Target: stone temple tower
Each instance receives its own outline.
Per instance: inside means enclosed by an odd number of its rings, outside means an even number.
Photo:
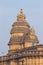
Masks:
[[[4,56],[0,56],[0,65],[43,65],[43,45],[41,45],[40,46],[39,41],[37,37],[37,36],[33,27],[31,29],[31,27],[28,22],[27,23],[26,16],[24,14],[22,9],[21,8],[19,15],[18,13],[16,22],[13,23],[12,28],[10,33],[11,35],[8,45],[9,47],[8,53]]]
[[[19,14],[17,16],[17,21],[13,23],[11,31],[11,36],[8,46],[9,44],[9,52],[13,52],[19,49],[20,49],[33,46],[34,44],[34,46],[38,44],[38,42],[39,42],[34,30],[34,28],[31,28],[29,24],[26,20],[26,16],[24,14],[22,9],[21,9]]]

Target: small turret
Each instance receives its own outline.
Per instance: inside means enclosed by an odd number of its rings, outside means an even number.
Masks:
[[[30,31],[31,36],[32,35],[35,35],[35,31],[33,27],[32,27]]]
[[[30,29],[30,37],[31,41],[35,43],[36,46],[38,42],[39,44],[39,41],[35,33],[35,31],[33,27]]]

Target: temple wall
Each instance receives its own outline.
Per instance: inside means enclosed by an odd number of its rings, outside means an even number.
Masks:
[[[39,44],[36,42],[34,42],[34,46],[37,46]]]
[[[23,65],[43,65],[43,57],[35,57],[29,58],[27,57],[23,59],[24,61],[23,60]],[[22,62],[19,62],[19,65],[22,65]]]
[[[3,65],[10,65],[8,63],[4,62],[3,61]]]
[[[31,47],[32,46],[32,42],[25,42],[25,47]]]
[[[43,65],[43,57],[40,57],[40,65]]]
[[[1,65],[3,65],[1,61],[0,64]]]
[[[12,37],[23,36],[23,33],[14,33],[10,36]]]
[[[16,45],[11,45],[9,46],[9,50],[14,50],[23,48],[23,45],[16,44],[18,45],[14,44]]]
[[[16,61],[12,60],[10,61],[10,65],[17,65]]]
[[[6,62],[0,62],[0,65],[7,65]]]
[[[40,48],[36,48],[41,51],[42,49],[43,51],[43,46],[42,48],[38,47]]]

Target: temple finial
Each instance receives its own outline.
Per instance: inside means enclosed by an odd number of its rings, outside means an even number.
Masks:
[[[23,9],[22,10],[21,8],[20,13],[23,13]]]
[[[17,21],[20,22],[24,22],[26,19],[25,14],[24,16],[23,11],[24,10],[20,9],[20,12],[17,16]]]

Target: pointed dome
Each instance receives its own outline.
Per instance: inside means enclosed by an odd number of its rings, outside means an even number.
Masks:
[[[26,18],[24,14],[23,15],[23,10],[21,8],[20,12],[21,13],[17,15],[17,21],[22,22],[24,22]]]

